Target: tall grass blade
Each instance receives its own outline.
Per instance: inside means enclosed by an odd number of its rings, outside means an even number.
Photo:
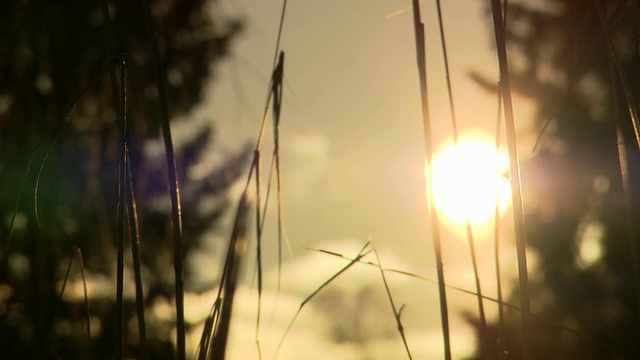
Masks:
[[[447,86],[453,132],[454,146],[457,148],[459,144],[459,132],[455,110],[454,100],[451,81],[445,35],[443,19],[440,0],[436,0],[437,15],[445,70],[445,78]],[[478,311],[480,322],[480,326],[481,342],[487,346],[487,327],[480,280],[475,249],[475,244],[472,226],[468,214],[465,220],[466,232],[474,274],[477,294],[478,294]]]
[[[206,321],[201,338],[200,345],[197,354],[198,359],[210,359],[215,351],[219,351],[213,345],[213,340],[218,328],[220,322],[224,291],[232,269],[233,255],[231,252],[235,250],[235,245],[240,234],[241,227],[246,227],[246,214],[248,213],[250,205],[248,203],[248,188],[246,188],[242,195],[238,205],[238,209],[234,221],[234,225],[230,239],[225,262],[223,268],[220,285],[219,284],[217,295],[209,315]],[[251,167],[249,178],[251,178],[253,167]],[[217,356],[224,356],[224,348],[222,354]],[[244,236],[244,229],[242,229],[242,235]]]
[[[269,87],[267,93],[263,116],[254,152],[254,156],[244,191],[242,197],[246,203],[248,188],[254,173],[256,178],[256,194],[257,198],[256,213],[257,251],[258,303],[258,313],[256,321],[256,342],[258,349],[259,356],[261,357],[260,345],[258,336],[260,327],[261,307],[262,281],[262,236],[263,222],[261,216],[261,197],[260,190],[261,186],[260,175],[260,153],[270,109],[271,100],[275,95],[274,105],[277,104],[277,118],[276,122],[279,121],[281,97],[282,76],[284,52],[280,51],[280,44],[287,6],[287,0],[283,2],[275,48],[273,64],[273,71]],[[279,206],[279,229],[281,229],[281,215]],[[206,342],[206,336],[203,336],[201,343]],[[265,218],[266,216],[266,203],[265,201]],[[216,319],[215,313],[211,315]],[[279,166],[277,166],[279,173]]]
[[[126,62],[123,57],[118,59],[121,61],[121,68],[120,89],[118,86],[118,80],[115,67],[111,67],[109,70],[114,103],[120,128],[119,165],[118,201],[117,214],[118,219],[117,228],[117,252],[116,275],[116,313],[115,319],[116,323],[115,346],[115,354],[118,359],[122,359],[123,355],[124,327],[123,297],[124,267],[124,244],[126,237],[127,230],[126,223],[126,196],[127,160],[126,147],[127,142],[126,105]],[[108,57],[114,57],[115,53],[115,39],[112,28],[108,0],[103,0],[101,3],[101,13],[105,27],[104,38]]]
[[[484,306],[482,290],[477,261],[474,235],[469,217],[467,216],[465,225],[470,254],[474,276],[477,298],[479,320],[480,322],[480,333],[481,341],[484,345],[488,345],[487,323]]]
[[[256,236],[257,240],[256,245],[257,287],[258,289],[258,300],[256,322],[256,328],[255,339],[258,349],[260,349],[259,338],[259,334],[261,315],[261,307],[263,279],[262,248],[262,231],[263,231],[261,219],[261,186],[260,149],[256,149],[254,152],[254,160],[253,167],[255,168],[256,198],[256,204],[255,208],[256,218]]]
[[[496,282],[498,306],[498,349],[499,359],[505,359],[504,342],[506,332],[502,290],[502,277],[501,272],[500,249],[501,234],[500,229],[500,211],[499,202],[500,194],[496,191],[496,198],[494,210],[494,256],[496,276]],[[502,103],[502,93],[498,85],[497,98],[497,115],[495,139],[496,157],[496,173],[500,172],[498,158],[501,145]],[[506,7],[504,15],[506,20]]]
[[[399,334],[400,334],[406,352],[409,359],[413,359],[412,355],[407,342],[402,323],[401,318],[401,312],[404,307],[404,305],[399,309],[396,308],[386,277],[384,268],[383,267],[375,244],[372,240],[371,243],[381,275],[385,288],[394,316]]]
[[[120,84],[121,82],[120,101],[121,110],[119,111],[120,119],[120,130],[119,163],[119,179],[117,216],[118,220],[117,243],[116,285],[116,310],[115,319],[116,323],[115,336],[115,354],[117,359],[123,359],[124,324],[124,250],[126,235],[127,235],[126,212],[127,173],[128,161],[126,153],[127,139],[127,133],[126,116],[127,112],[126,93],[126,61],[122,59]]]
[[[594,4],[596,8],[602,29],[608,48],[610,59],[613,63],[623,90],[626,102],[627,108],[633,127],[636,143],[640,150],[640,121],[639,121],[632,90],[627,76],[618,57],[608,23],[607,16],[600,0],[594,0]]]
[[[219,307],[219,302],[217,299],[212,306],[211,310],[209,315],[205,321],[198,348],[194,357],[199,360],[206,360],[208,357],[208,351],[210,348],[211,340],[213,335],[214,329],[214,315]]]
[[[527,261],[524,234],[524,210],[522,200],[520,169],[517,147],[517,142],[509,72],[506,48],[506,32],[500,0],[491,0],[491,4],[500,75],[500,89],[504,106],[507,144],[510,162],[510,177],[512,196],[514,227],[517,257],[520,299],[522,326],[523,360],[533,360],[532,330],[530,316],[530,306]]]
[[[280,162],[280,151],[279,130],[281,113],[283,89],[284,67],[284,52],[280,52],[279,61],[273,76],[274,80],[272,84],[273,97],[274,119],[273,132],[274,130],[274,144],[273,155],[275,162],[277,183],[278,223],[278,274],[277,289],[280,291],[282,266],[283,223],[282,196],[282,180]]]
[[[636,295],[637,316],[640,318],[640,260],[638,250],[638,232],[636,222],[634,218],[634,210],[633,201],[631,193],[631,186],[626,148],[626,142],[622,133],[621,124],[616,123],[616,131],[620,168],[629,227],[629,236],[631,256],[633,271],[634,284]],[[607,42],[609,53],[609,58],[611,73],[615,72],[624,92],[628,112],[631,119],[637,144],[640,149],[640,141],[636,108],[631,88],[616,52],[612,37],[609,31],[609,25],[605,11],[599,0],[594,0],[595,5],[599,16],[604,36]],[[615,84],[611,84],[613,101],[616,104],[617,93]],[[620,117],[616,115],[616,120]]]
[[[128,189],[127,199],[129,230],[132,254],[136,297],[136,312],[138,323],[138,328],[140,347],[139,358],[143,360],[148,359],[148,348],[146,332],[146,325],[144,299],[144,292],[141,271],[140,248],[140,237],[136,199],[135,196],[131,165],[129,159],[129,154],[128,147],[125,147],[125,152],[127,168],[127,191]]]
[[[109,0],[101,0],[101,11],[105,28],[104,35],[105,46],[107,50],[107,58],[115,58],[115,42],[109,10]],[[121,115],[119,113],[122,109],[119,103],[120,99],[117,77],[115,66],[110,69],[110,77],[113,95],[114,95],[115,108],[119,119]]]
[[[450,109],[452,124],[454,143],[457,146],[459,139],[459,135],[457,123],[457,119],[455,109],[453,98],[453,94],[451,82],[448,58],[448,54],[446,45],[445,34],[443,19],[440,0],[436,0],[436,6],[439,29],[444,64],[445,74],[445,79],[447,87]]]
[[[273,67],[276,68],[279,55],[279,54],[282,55],[282,52],[280,50],[280,42],[281,40],[284,23],[287,7],[288,0],[283,0],[283,2],[280,19],[278,32],[275,49],[273,63]]]
[[[240,264],[247,247],[245,234],[247,226],[247,216],[249,208],[247,197],[243,195],[240,202],[236,216],[223,271],[223,278],[222,278],[216,303],[218,310],[214,311],[213,327],[209,327],[209,330],[213,329],[213,336],[210,341],[208,350],[210,354],[207,358],[217,360],[221,360],[225,358],[226,348],[230,326],[234,296],[237,286]]]
[[[270,90],[258,139],[254,153],[254,158],[247,183],[247,187],[255,170],[257,203],[256,207],[257,256],[258,306],[258,310],[256,322],[256,344],[261,358],[259,336],[261,313],[261,303],[263,278],[262,265],[262,234],[268,203],[273,166],[275,165],[278,178],[278,237],[279,259],[278,290],[280,283],[282,229],[281,186],[279,160],[279,145],[278,128],[280,119],[282,99],[282,91],[284,64],[284,52],[281,51],[276,65],[273,71],[270,83]],[[270,169],[267,191],[267,195],[264,206],[264,215],[261,215],[261,183],[260,156],[261,146],[266,126],[266,121],[268,117],[271,100],[273,100],[274,124],[274,147],[272,161],[272,165]],[[245,192],[243,196],[246,196],[247,188],[245,188]]]
[[[413,4],[400,9],[395,11],[385,16],[385,19],[389,19],[403,14],[406,12],[411,11],[413,7]],[[424,0],[419,0],[419,3],[423,3],[426,1]]]
[[[637,243],[638,239],[638,234],[637,225],[634,217],[633,204],[631,193],[631,187],[627,157],[626,144],[620,125],[616,125],[616,133],[621,176],[625,201],[625,205],[628,225],[629,229],[629,237],[631,257],[633,272],[634,285],[636,296],[636,304],[637,318],[640,319],[640,260],[638,252],[639,251]]]
[[[334,280],[354,265],[358,263],[362,258],[369,254],[372,250],[364,251],[369,247],[370,243],[368,241],[359,252],[355,258],[353,259],[345,266],[320,285],[319,287],[303,300],[290,323],[284,333],[276,349],[276,353],[274,357],[276,357],[282,346],[286,337],[291,329],[295,321],[301,312],[304,306],[320,292],[324,288],[328,285]]]
[[[268,203],[270,198],[271,192],[271,186],[273,178],[273,174],[275,170],[275,157],[273,153],[272,152],[272,156],[269,169],[269,173],[267,183],[265,198],[265,202],[262,209],[262,217],[261,228],[264,228],[267,211]]]
[[[151,44],[153,66],[160,104],[160,122],[162,131],[168,174],[168,180],[170,192],[172,228],[175,287],[175,293],[177,356],[177,360],[184,360],[186,355],[186,338],[184,312],[183,254],[182,222],[180,197],[175,158],[169,121],[168,104],[166,96],[166,75],[162,64],[158,41],[149,0],[144,3],[148,39]]]
[[[277,188],[278,216],[278,281],[277,288],[279,292],[281,280],[282,250],[282,243],[285,241],[290,251],[292,249],[287,239],[284,235],[283,215],[282,206],[282,180],[280,168],[280,152],[279,129],[282,101],[283,82],[284,76],[284,52],[281,51],[278,62],[273,72],[271,84],[271,96],[273,100],[274,122],[273,128],[274,134],[274,144],[267,186],[267,192],[265,198],[265,202],[263,210],[262,226],[263,228],[266,216],[273,174],[275,169]]]
[[[427,87],[426,56],[424,26],[421,20],[419,0],[413,0],[414,29],[415,33],[417,62],[420,84],[420,91],[424,126],[425,148],[427,163],[427,193],[429,204],[429,210],[431,218],[431,227],[435,253],[438,278],[441,321],[444,345],[444,352],[445,360],[451,360],[451,349],[448,310],[442,256],[440,232],[438,215],[433,194],[432,173],[432,156],[433,158],[431,127],[430,123],[428,101]]]
[[[616,131],[618,158],[625,202],[629,240],[630,244],[631,260],[633,268],[633,275],[636,298],[636,320],[640,320],[640,262],[637,243],[638,239],[638,231],[634,215],[633,197],[632,196],[627,151],[627,144],[624,137],[622,129],[622,125],[619,120],[620,116],[617,106],[613,106],[614,117],[616,120]],[[616,77],[615,70],[615,66],[610,59],[611,99],[612,104],[618,104],[618,94],[614,80]]]

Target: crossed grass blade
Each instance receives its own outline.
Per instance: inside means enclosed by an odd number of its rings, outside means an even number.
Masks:
[[[262,291],[263,276],[262,267],[262,237],[263,229],[268,203],[273,165],[275,164],[278,180],[278,231],[279,249],[281,253],[282,232],[281,187],[279,159],[279,142],[278,129],[280,118],[282,102],[282,91],[284,68],[284,52],[281,51],[271,76],[269,91],[257,142],[254,151],[254,155],[248,177],[243,194],[243,198],[247,197],[249,185],[255,175],[256,194],[257,202],[255,210],[256,214],[256,232],[257,236],[256,251],[256,255],[258,290],[258,307],[256,321],[256,327],[255,340],[259,355],[261,358],[259,335],[261,315]],[[267,194],[264,206],[264,212],[262,215],[261,196],[261,149],[272,100],[273,102],[272,106],[274,114],[274,153],[268,183]],[[280,27],[281,32],[286,6],[286,2],[285,0]],[[280,284],[281,255],[279,255],[279,263],[278,284]],[[278,38],[282,35],[280,31]]]
[[[48,318],[42,344],[41,354],[44,354],[48,352],[50,356],[54,356],[59,358],[55,350],[49,343],[49,342],[58,311],[63,302],[63,299],[71,271],[72,265],[76,257],[79,265],[83,288],[85,328],[87,339],[87,348],[83,356],[84,358],[91,359],[91,335],[90,318],[89,295],[85,274],[84,263],[81,249],[74,245],[73,248],[73,253],[69,258],[67,267],[60,291],[55,300],[52,313]]]
[[[382,265],[380,258],[379,253],[373,241],[371,241],[371,246],[372,246],[381,275],[385,289],[385,291],[388,297],[391,308],[393,312],[394,318],[396,322],[398,332],[401,337],[405,350],[409,359],[413,359],[404,331],[404,327],[401,320],[401,315],[404,305],[397,309],[386,278],[385,271]]]
[[[171,132],[168,109],[166,75],[163,65],[149,0],[145,0],[144,5],[145,22],[147,29],[147,37],[151,47],[152,61],[156,85],[158,90],[160,111],[160,122],[166,158],[171,207],[171,216],[173,249],[176,322],[177,360],[184,360],[186,356],[186,335],[184,310],[183,251],[182,221],[179,185],[176,168],[176,164]]]
[[[595,338],[586,335],[578,330],[565,325],[554,319],[548,318],[544,316],[533,313],[529,313],[530,318],[545,326],[561,329],[578,337],[586,344],[593,344],[600,348],[605,350],[611,354],[612,358],[625,358],[610,346]],[[380,268],[382,264],[369,261],[365,261],[360,257],[352,258],[340,253],[323,249],[309,249],[311,250],[337,257],[349,262],[349,266],[353,265],[354,261],[361,265],[365,265],[373,267]],[[418,280],[438,285],[440,281],[429,277],[404,270],[392,268],[382,267],[382,270],[387,273],[393,273],[406,276]],[[505,308],[513,310],[519,313],[523,312],[522,308],[517,305],[505,302],[500,299],[494,298],[486,295],[482,295],[483,300],[487,300]],[[453,285],[449,284],[445,284],[446,288],[453,290],[472,296],[477,296],[477,292]]]
[[[616,120],[616,132],[618,157],[626,210],[628,229],[629,244],[636,298],[636,315],[640,321],[640,256],[637,242],[638,236],[638,231],[634,215],[633,197],[631,191],[631,182],[630,178],[627,151],[626,147],[627,143],[623,134],[622,125],[619,120]],[[612,36],[609,30],[610,22],[600,1],[594,0],[594,4],[598,13],[603,35],[605,37],[609,54],[609,61],[612,103],[617,104],[619,96],[615,80],[616,78],[622,87],[629,117],[633,126],[636,143],[640,149],[640,139],[638,131],[638,121],[635,103],[628,79],[618,57]],[[620,119],[618,108],[614,106],[614,119]],[[638,5],[636,2],[636,9]]]
[[[433,156],[431,128],[428,102],[426,60],[425,37],[424,25],[421,20],[420,9],[420,5],[418,0],[413,0],[414,29],[415,35],[416,51],[423,119],[425,150],[427,161],[427,192],[431,222],[432,237],[436,261],[436,265],[439,282],[438,282],[441,322],[444,346],[444,354],[445,360],[451,360],[451,348],[448,309],[444,273],[444,268],[442,258],[442,249],[439,224],[438,213],[433,195],[432,172],[432,160]]]
[[[636,223],[634,220],[634,212],[631,182],[629,171],[629,166],[627,152],[627,143],[625,139],[620,121],[620,115],[617,107],[613,108],[616,124],[616,134],[618,158],[622,183],[627,221],[629,243],[636,299],[636,316],[640,321],[640,262],[637,241],[638,231]],[[610,58],[610,74],[612,103],[618,103],[618,93],[616,90],[615,81],[616,75],[613,62]]]
[[[43,225],[39,213],[38,203],[40,183],[45,166],[57,143],[71,120],[75,107],[90,90],[102,79],[106,72],[114,70],[116,65],[120,64],[122,73],[125,74],[125,60],[121,57],[113,57],[107,63],[89,83],[85,85],[61,113],[60,119],[64,119],[53,140],[47,149],[39,168],[34,188],[34,210],[37,226],[42,227]],[[117,290],[116,299],[116,339],[122,338],[121,331],[123,325],[118,325],[123,321],[121,304],[122,294]],[[120,214],[124,215],[120,208],[120,203],[118,213],[119,225],[118,244],[124,241],[124,225],[124,218],[120,218]],[[117,283],[122,282],[120,275],[123,264],[118,257],[117,268]],[[45,344],[48,340],[49,334],[53,325],[52,320],[47,326],[45,333]],[[115,347],[116,353],[122,355],[122,351],[121,342],[116,341]],[[28,173],[34,156],[39,145],[38,145],[32,154],[32,157],[25,173],[25,180]],[[120,94],[123,98],[120,103],[122,107],[127,106],[124,102],[125,94],[123,90]],[[123,108],[120,113],[122,121],[126,111]],[[117,285],[118,290],[122,286]],[[121,186],[119,191],[124,190]],[[124,82],[121,86],[125,87]],[[121,158],[120,163],[124,162]],[[7,245],[11,245],[9,241]],[[125,202],[122,202],[123,207]]]
[[[239,205],[233,229],[225,262],[222,281],[220,287],[224,293],[219,292],[216,302],[220,304],[218,317],[215,322],[214,334],[210,343],[210,359],[217,360],[225,359],[227,341],[230,327],[234,295],[236,290],[241,262],[246,249],[246,239],[245,234],[249,207],[247,197],[243,196]]]
[[[480,329],[481,341],[485,346],[488,345],[487,325],[484,306],[482,298],[482,290],[478,268],[473,229],[468,214],[465,218],[465,223],[466,233],[475,280],[476,289],[477,293],[478,313],[480,321]],[[457,148],[459,144],[459,132],[457,119],[455,109],[453,92],[449,66],[448,55],[445,36],[444,24],[440,0],[436,0],[436,7],[444,64],[445,74],[450,110],[451,119],[453,134],[454,146]]]
[[[236,291],[241,261],[246,250],[246,239],[245,235],[246,231],[248,214],[250,207],[247,194],[245,192],[239,202],[224,264],[221,280],[216,298],[212,307],[210,314],[206,320],[201,338],[196,354],[196,358],[200,360],[211,359],[223,359],[225,358],[235,291]]]
[[[499,0],[491,0],[491,6],[500,76],[500,89],[504,106],[506,134],[510,165],[510,177],[512,197],[514,225],[518,270],[522,324],[523,359],[528,360],[533,359],[532,331],[530,313],[529,287],[526,249],[524,235],[524,220],[520,172],[515,125],[515,119],[511,91],[509,71],[506,48],[505,13]]]
[[[334,280],[349,269],[372,251],[371,249],[367,250],[370,245],[370,242],[367,242],[361,249],[355,258],[324,282],[314,291],[302,301],[294,316],[289,324],[286,329],[276,349],[276,354],[275,352],[274,358],[276,358],[284,342],[294,323],[301,312],[305,305],[315,297],[319,292],[327,286]]]

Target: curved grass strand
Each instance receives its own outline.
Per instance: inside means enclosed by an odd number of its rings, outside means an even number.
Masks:
[[[112,66],[113,66],[121,60],[118,58],[112,58],[107,64],[80,92],[74,99],[65,109],[59,119],[65,119],[53,140],[46,153],[40,166],[36,180],[34,195],[34,208],[36,221],[39,227],[42,226],[39,214],[38,201],[40,180],[44,167],[54,148],[69,122],[74,109],[77,104],[92,87],[99,82],[106,72],[110,70]]]
[[[385,291],[388,297],[390,305],[392,309],[396,323],[398,332],[401,337],[405,350],[409,359],[413,359],[411,352],[408,345],[401,319],[401,313],[404,308],[404,304],[398,310],[396,307],[385,275],[385,271],[382,265],[379,254],[376,247],[374,242],[371,240],[371,245],[373,249],[385,288]]]
[[[621,356],[616,350],[598,340],[588,336],[577,330],[562,324],[552,319],[532,313],[528,313],[532,318],[543,324],[564,330],[577,336],[587,343],[591,343],[609,352],[615,356]],[[368,261],[362,261],[361,258],[351,258],[339,253],[321,249],[308,248],[309,250],[323,253],[337,257],[349,262],[348,266],[351,266],[354,261],[360,264],[379,268],[381,264]],[[386,273],[394,273],[438,285],[438,280],[425,276],[413,273],[408,271],[391,268],[382,268]],[[505,302],[495,298],[486,295],[482,295],[483,299],[516,311],[521,313],[523,310],[519,306]],[[455,285],[445,284],[446,288],[473,296],[477,296],[476,292]]]
[[[350,260],[350,263],[346,265],[324,282],[314,291],[302,301],[299,307],[291,321],[285,331],[276,349],[275,357],[276,357],[281,348],[284,341],[292,327],[295,321],[301,312],[304,306],[313,298],[324,288],[328,285],[334,280],[354,265],[358,263],[362,258],[369,254],[372,250],[364,251],[369,247],[370,243],[368,241],[363,247],[355,258]]]
[[[40,142],[32,151],[24,173],[21,182],[16,199],[9,226],[8,236],[6,240],[2,251],[2,255],[0,259],[0,269],[4,269],[7,258],[12,242],[15,220],[18,210],[20,202],[26,183],[27,177],[31,169],[35,155],[37,151],[41,144]]]

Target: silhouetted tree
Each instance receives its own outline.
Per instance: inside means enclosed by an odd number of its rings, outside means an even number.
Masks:
[[[120,73],[120,64],[114,56],[125,58],[127,63],[127,115],[131,128],[130,154],[141,226],[146,302],[149,306],[162,297],[172,302],[171,250],[168,214],[168,186],[163,151],[153,151],[159,139],[160,103],[152,66],[154,56],[145,18],[145,1],[55,1],[32,0],[3,2],[0,18],[0,243],[4,261],[0,270],[0,358],[48,358],[56,355],[64,359],[86,357],[92,352],[95,357],[113,358],[114,293],[91,296],[91,319],[93,338],[89,345],[85,335],[83,299],[57,301],[69,259],[75,255],[74,246],[82,250],[86,274],[92,279],[106,278],[108,284],[113,282],[115,270],[119,145],[118,94],[122,81],[117,76],[115,85],[109,69]],[[213,0],[175,1],[149,0],[166,77],[168,106],[171,117],[185,114],[202,99],[203,87],[214,74],[214,65],[227,53],[229,43],[240,30],[239,21],[213,16]],[[176,145],[178,173],[182,188],[185,246],[186,255],[200,235],[213,224],[224,208],[223,202],[202,211],[202,201],[220,194],[236,179],[246,159],[246,150],[222,166],[196,178],[189,176],[190,169],[201,161],[212,139],[211,126],[194,123],[193,136]],[[152,358],[172,357],[171,328],[156,325],[148,332]],[[134,330],[126,330],[133,335],[125,337],[126,353],[136,356],[137,338]],[[126,321],[135,320],[133,299],[126,299]],[[81,91],[95,79],[99,79],[80,100],[74,103]],[[74,107],[67,122],[62,111],[69,106]],[[34,198],[39,175],[37,217]]]
[[[537,104],[536,125],[541,137],[533,158],[524,163],[522,172],[525,207],[525,237],[530,253],[538,258],[539,264],[531,275],[531,307],[534,314],[533,337],[534,359],[640,359],[640,317],[634,275],[633,259],[638,257],[638,235],[640,196],[640,157],[629,112],[630,104],[637,107],[640,93],[640,26],[638,2],[619,0],[547,0],[543,1],[509,1],[507,20],[507,36],[513,89],[518,94],[529,98]],[[501,334],[498,322],[490,325],[490,346],[480,344],[475,359],[521,359],[518,312],[506,310],[506,332]],[[627,158],[630,180],[629,193],[624,194],[620,155],[625,152]],[[487,88],[495,86],[476,73],[475,78]],[[628,86],[625,93],[619,74],[623,73]],[[616,59],[611,54],[609,40],[615,49]],[[579,336],[562,327],[578,330]],[[511,301],[517,304],[517,295]],[[477,321],[469,319],[478,328]]]

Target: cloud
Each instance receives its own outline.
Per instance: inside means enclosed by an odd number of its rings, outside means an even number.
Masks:
[[[361,358],[378,359],[407,358],[377,267],[356,264],[325,287],[306,303],[297,317],[277,354],[277,359],[330,359],[335,360]],[[277,267],[265,269],[265,285],[261,300],[261,323],[258,337],[263,357],[272,359],[276,353],[277,347],[300,306],[316,290],[332,276],[349,263],[348,260],[317,251],[306,251],[296,259],[283,264],[281,292],[276,290]],[[402,275],[386,273],[396,305],[408,304],[402,315],[409,346],[415,359],[442,358],[443,342],[437,307],[437,289],[435,285]],[[258,306],[258,295],[254,284],[239,286],[236,294],[228,350],[228,359],[252,359],[259,357],[255,338]],[[475,297],[461,293],[462,301],[453,301],[450,312],[452,347],[456,360],[470,355],[475,348],[475,338],[472,330],[461,315],[461,308],[474,311]],[[189,323],[195,325],[189,335],[189,353],[195,352],[202,330],[202,322],[206,317],[215,299],[216,288],[201,294],[185,294],[185,317]],[[353,238],[319,244],[318,248],[352,257],[356,256],[365,242]],[[384,266],[403,270],[414,271],[403,259],[383,250],[380,255]],[[364,259],[375,262],[375,256],[371,254]]]
[[[323,135],[314,131],[313,133],[297,134],[291,134],[283,138],[283,144],[281,144],[282,155],[282,163],[283,179],[286,183],[285,191],[287,197],[297,199],[297,203],[304,204],[304,199],[308,199],[322,192],[324,187],[327,182],[326,176],[329,165],[330,148],[330,144],[327,138]]]

